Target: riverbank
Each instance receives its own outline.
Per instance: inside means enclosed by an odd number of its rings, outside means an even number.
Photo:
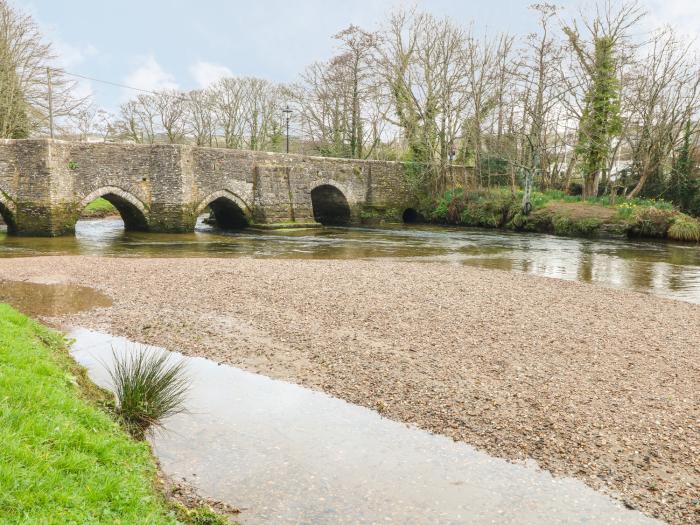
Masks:
[[[460,189],[447,192],[432,208],[424,213],[423,217],[435,223],[499,229],[513,231],[546,233],[563,236],[609,238],[667,239],[696,243],[700,242],[700,221],[675,209],[671,203],[662,200],[640,199],[627,200],[621,197],[614,203],[607,196],[583,201],[580,197],[569,196],[560,191],[534,192],[531,199],[532,211],[527,215],[522,212],[522,192],[514,193],[504,187],[477,191],[465,192]]]
[[[470,443],[492,454],[511,459],[532,458],[553,473],[578,477],[594,488],[616,493],[629,505],[672,523],[692,523],[700,514],[700,439],[696,430],[700,419],[699,306],[639,294],[520,274],[449,265],[428,265],[390,261],[298,261],[247,259],[120,259],[79,257],[44,257],[0,260],[0,278],[93,285],[112,297],[114,306],[56,320],[102,330],[191,355],[200,355],[253,371],[320,389],[349,401],[378,410],[386,416]]]
[[[208,511],[203,508],[191,511],[168,502],[165,495],[173,497],[186,490],[174,488],[172,482],[157,479],[157,467],[147,443],[134,441],[110,418],[105,409],[112,397],[91,383],[83,369],[72,360],[61,336],[0,303],[0,390],[4,395],[0,410],[0,520],[7,523],[111,523],[115,520],[125,523],[162,524],[199,523],[192,520]],[[185,502],[201,505],[201,500],[182,496]]]
[[[96,404],[105,401],[105,395],[91,384],[82,371],[70,358],[61,337],[7,307],[0,304],[0,386],[4,399],[0,413],[0,512],[0,521],[7,523],[60,523],[103,523],[111,516],[129,523],[173,524],[176,520],[155,489],[156,469],[147,444],[132,441]]]

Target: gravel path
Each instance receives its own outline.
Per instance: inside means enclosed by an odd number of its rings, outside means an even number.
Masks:
[[[80,257],[0,259],[0,278],[93,285],[114,298],[113,307],[79,314],[64,321],[215,360],[317,388],[347,400],[376,409],[387,416],[465,441],[498,456],[514,459],[533,458],[543,467],[557,474],[576,476],[595,488],[619,494],[627,504],[672,523],[698,523],[700,517],[700,306],[571,282],[476,268],[390,261],[315,261],[239,259],[119,259]]]

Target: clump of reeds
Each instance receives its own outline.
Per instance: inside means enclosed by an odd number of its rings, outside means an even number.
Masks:
[[[168,417],[183,412],[186,394],[190,387],[191,382],[186,372],[186,367],[184,359],[177,360],[164,351],[137,348],[121,356],[114,353],[114,363],[109,372],[113,385],[117,402],[116,412],[117,416],[126,429],[136,438],[143,439],[147,432],[154,427],[162,426],[163,420]]]

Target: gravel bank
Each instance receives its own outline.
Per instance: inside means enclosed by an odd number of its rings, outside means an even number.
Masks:
[[[578,477],[595,488],[617,493],[627,504],[672,523],[698,523],[700,513],[700,307],[630,292],[615,291],[584,284],[476,268],[389,261],[320,261],[232,259],[120,259],[80,257],[0,259],[0,278],[94,285],[115,299],[113,307],[75,315],[65,321],[219,361],[320,389],[352,402],[375,408],[387,416],[462,440],[498,456],[515,459],[533,458],[553,473]]]

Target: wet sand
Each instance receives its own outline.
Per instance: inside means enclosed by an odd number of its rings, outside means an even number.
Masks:
[[[61,322],[102,330],[191,355],[200,355],[260,373],[317,388],[354,403],[374,408],[383,414],[471,444],[494,455],[512,459],[532,458],[551,472],[577,477],[596,489],[618,494],[628,505],[671,523],[696,523],[700,514],[700,306],[578,283],[478,268],[390,261],[318,261],[238,259],[118,259],[82,257],[45,257],[0,260],[0,278],[93,285],[115,301],[111,307],[63,317]]]

